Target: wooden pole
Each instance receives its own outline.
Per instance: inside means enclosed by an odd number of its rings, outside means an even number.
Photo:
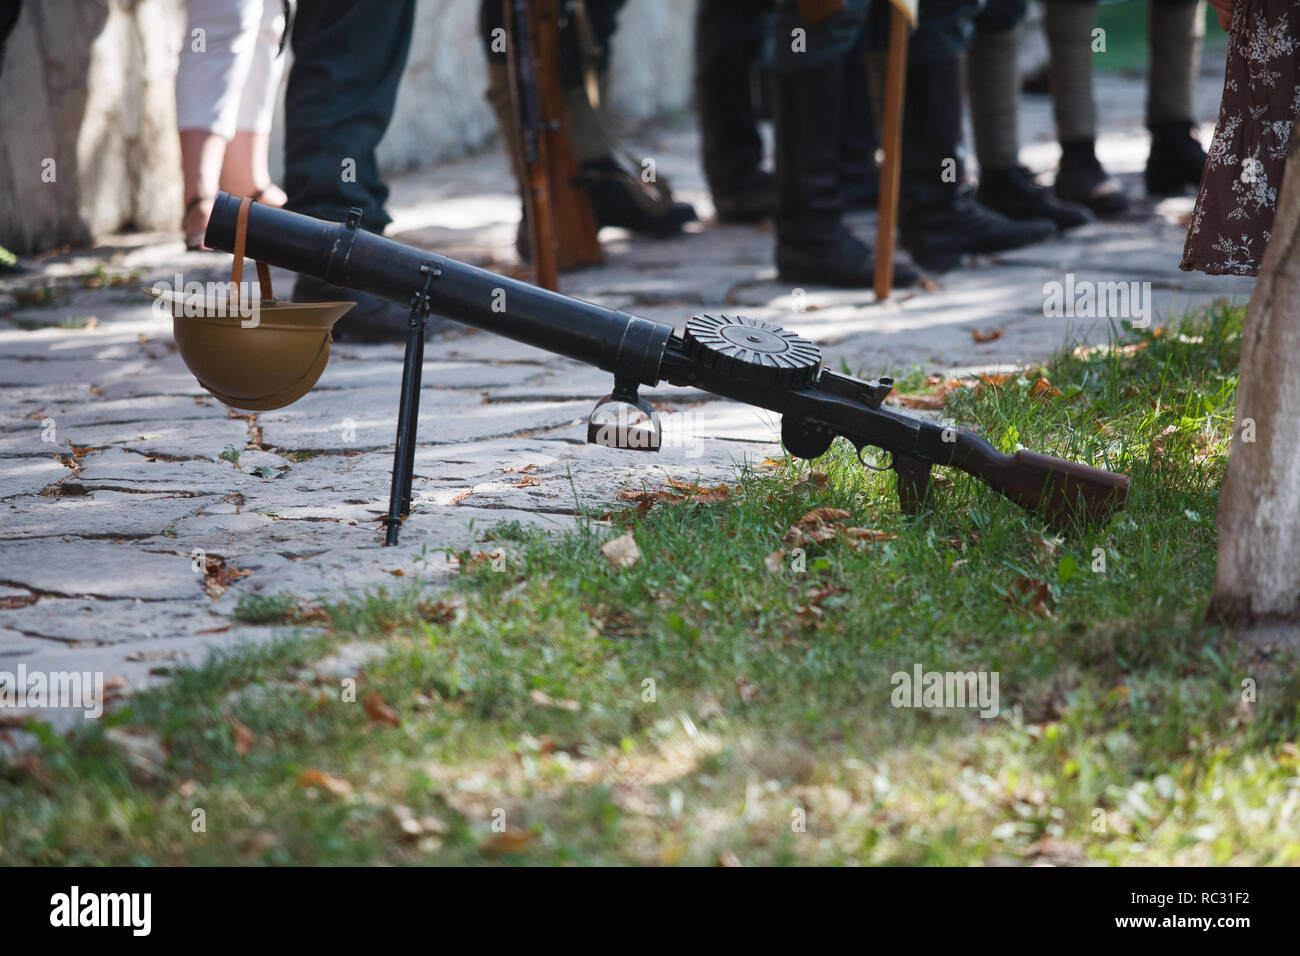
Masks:
[[[887,61],[882,132],[883,163],[880,174],[878,209],[878,224],[874,286],[877,300],[886,300],[892,291],[893,267],[901,172],[902,120],[908,32],[908,22],[903,13],[895,5],[891,11],[891,23]]]

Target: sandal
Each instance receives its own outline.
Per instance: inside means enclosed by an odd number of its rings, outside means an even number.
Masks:
[[[206,218],[202,227],[196,232],[185,232],[185,245],[187,251],[202,251],[208,249],[203,242],[207,224]],[[202,203],[206,202],[211,204],[215,202],[215,197],[200,195],[188,201],[185,207],[182,223],[182,229],[185,230],[185,223],[189,218],[192,211]]]

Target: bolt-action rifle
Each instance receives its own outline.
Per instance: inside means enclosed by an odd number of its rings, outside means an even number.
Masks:
[[[506,147],[518,149],[532,266],[537,285],[553,290],[558,288],[557,271],[600,263],[604,258],[597,237],[597,227],[589,199],[576,182],[579,168],[566,129],[560,64],[558,0],[503,0],[508,40],[508,63],[512,101],[520,142]]]
[[[1126,500],[1128,476],[1025,450],[1003,454],[972,432],[884,406],[893,384],[887,377],[866,381],[822,367],[819,347],[794,333],[744,316],[696,315],[679,336],[673,326],[552,292],[358,229],[359,211],[340,225],[264,205],[252,204],[246,222],[245,253],[256,260],[411,305],[389,524],[389,543],[395,543],[397,529],[409,508],[425,319],[430,312],[604,369],[613,375],[613,391],[598,403],[589,422],[588,441],[624,448],[659,450],[658,417],[637,390],[663,381],[704,391],[780,413],[784,447],[797,458],[814,459],[827,451],[836,437],[846,438],[860,453],[869,445],[884,450],[897,477],[901,508],[908,513],[923,511],[930,499],[930,471],[936,465],[955,467],[977,477],[1019,505],[1064,528],[1104,520]],[[234,250],[239,199],[220,193],[206,231],[207,245],[222,250]]]

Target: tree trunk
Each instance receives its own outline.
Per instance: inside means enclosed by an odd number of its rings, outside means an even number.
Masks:
[[[1210,618],[1241,626],[1300,618],[1300,361],[1300,183],[1300,118],[1292,130],[1279,203],[1256,287],[1249,303],[1242,344],[1233,444],[1218,507],[1219,547],[1215,586],[1209,609]]]

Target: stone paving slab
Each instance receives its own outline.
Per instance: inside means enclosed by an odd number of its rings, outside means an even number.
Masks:
[[[50,257],[36,274],[0,279],[0,666],[92,669],[122,676],[131,690],[165,678],[169,663],[267,637],[274,629],[241,625],[232,616],[241,599],[284,593],[318,601],[453,579],[461,550],[490,550],[489,529],[505,520],[558,532],[609,508],[619,491],[678,479],[717,483],[779,451],[777,416],[667,384],[644,391],[663,411],[666,447],[658,456],[587,446],[585,416],[613,384],[606,373],[497,336],[459,327],[427,348],[411,516],[396,549],[382,548],[401,370],[400,345],[337,345],[316,389],[290,408],[255,415],[235,414],[200,388],[174,351],[169,317],[156,313],[138,286],[175,278],[222,279],[229,267],[227,255],[185,253],[177,235],[109,237],[98,249]],[[1249,296],[1254,280],[1183,273],[1177,269],[1191,197],[1152,203],[1141,198],[1124,221],[1094,224],[1034,248],[974,259],[964,268],[878,304],[870,290],[795,289],[774,279],[771,229],[697,224],[677,240],[649,241],[605,230],[606,266],[562,276],[565,292],[682,327],[693,313],[744,312],[799,332],[821,344],[827,364],[863,374],[1018,366],[1040,361],[1070,340],[1105,341],[1111,320],[1054,318],[1045,311],[1045,284],[1064,280],[1150,282],[1156,324],[1183,310]],[[392,184],[397,237],[490,268],[517,271],[512,246],[518,209],[503,156],[490,154],[400,178]],[[1108,128],[1099,145],[1103,160],[1139,195],[1144,144],[1138,80],[1099,79]],[[697,137],[688,125],[641,129],[634,143],[706,217],[711,210],[698,166]],[[1046,103],[1027,97],[1021,117],[1026,160],[1042,171],[1056,161]],[[245,574],[213,597],[195,566],[195,549]],[[49,282],[57,286],[52,307],[15,307],[14,290]],[[140,274],[119,287],[88,289],[80,280],[97,269]],[[851,219],[864,235],[874,233],[874,215]],[[995,329],[1002,337],[980,344],[972,333]],[[293,276],[276,269],[277,288],[290,290]]]

